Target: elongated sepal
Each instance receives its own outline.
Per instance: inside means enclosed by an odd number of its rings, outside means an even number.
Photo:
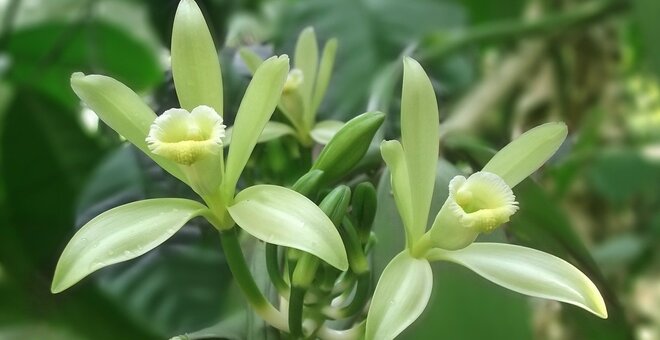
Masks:
[[[301,70],[303,75],[303,80],[300,89],[301,95],[304,105],[303,123],[306,128],[310,129],[314,121],[314,113],[311,109],[311,101],[317,74],[319,60],[318,55],[318,47],[315,33],[313,27],[306,27],[300,34],[297,41],[293,60],[295,69]]]
[[[501,177],[512,188],[539,168],[556,152],[567,136],[567,128],[564,123],[559,122],[555,123],[547,123],[536,127],[526,132],[514,140],[498,152],[484,167],[481,171],[493,173]]]
[[[325,180],[329,183],[340,179],[348,173],[362,158],[368,149],[371,142],[376,132],[384,120],[384,114],[380,112],[366,112],[352,119],[343,126],[323,149],[311,169],[317,169],[325,171]]]
[[[501,286],[525,295],[555,300],[575,305],[584,309],[602,318],[607,318],[607,310],[603,299],[597,288],[589,278],[571,264],[555,256],[533,249],[514,245],[493,243],[475,243],[459,251],[448,251],[437,249],[431,250],[428,255],[429,260],[445,260],[457,263],[466,267],[483,277]]]
[[[421,237],[421,233],[415,233],[416,229],[413,228],[413,212],[411,190],[409,180],[408,170],[403,149],[400,142],[394,140],[390,141],[385,141],[381,143],[381,154],[390,172],[390,177],[391,185],[396,205],[402,220],[404,226],[406,237],[406,243],[408,248],[412,247],[413,243]]]
[[[69,242],[63,252],[56,267],[51,289],[52,293],[58,293],[70,287],[88,275],[100,269],[109,265],[129,260],[142,255],[156,247],[172,236],[189,220],[204,213],[208,209],[203,205],[194,201],[183,199],[165,198],[145,200],[127,204],[107,211],[93,219],[82,227]]]
[[[324,46],[318,72],[312,98],[312,104],[311,111],[316,113],[324,97],[329,84],[334,64],[338,44],[337,39],[332,38]]]
[[[71,77],[71,85],[76,95],[96,113],[102,121],[137,147],[159,164],[164,169],[186,183],[186,177],[176,163],[163,157],[151,153],[147,145],[146,138],[149,132],[150,126],[156,118],[156,114],[148,107],[136,93],[120,82],[110,77],[99,75],[85,75],[81,73],[74,73]]]
[[[334,136],[345,124],[344,122],[333,120],[327,120],[319,122],[314,126],[310,132],[312,139],[316,142],[322,145],[327,145]]]
[[[283,85],[289,68],[287,55],[272,57],[260,65],[248,87],[238,110],[233,128],[230,147],[227,159],[225,177],[222,185],[227,193],[232,193],[240,175],[261,135],[264,128],[271,116],[279,100]]]
[[[349,187],[345,185],[340,185],[327,194],[319,205],[319,208],[328,216],[335,226],[339,226],[348,210],[351,198],[351,191]]]
[[[175,16],[173,25],[171,53],[172,71],[177,94],[181,107],[189,111],[200,105],[211,106],[221,116],[223,112],[223,92],[222,79],[219,60],[213,40],[201,11],[194,0],[182,0],[179,4]]]
[[[340,236],[336,228],[326,214],[309,199],[290,189],[271,185],[256,185],[243,190],[235,197],[234,204],[228,210],[231,216],[238,225],[247,232],[265,242],[302,250],[318,257],[334,267],[343,271],[348,268],[348,259]]]
[[[379,280],[372,299],[367,318],[365,340],[382,340],[393,339],[414,322],[422,313],[429,301],[433,285],[433,276],[430,264],[427,260],[412,258],[408,252],[404,251],[392,259],[383,272]]]
[[[439,117],[436,97],[430,80],[418,62],[413,59],[404,57],[402,98],[401,107],[401,141],[405,155],[408,170],[413,212],[413,235],[421,235],[425,231],[434,187],[439,149]]]

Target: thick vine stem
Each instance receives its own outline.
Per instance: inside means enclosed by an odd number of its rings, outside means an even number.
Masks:
[[[232,273],[238,285],[243,292],[248,302],[253,308],[256,313],[268,324],[284,332],[289,332],[288,322],[281,312],[274,307],[262,293],[256,283],[248,267],[238,239],[238,232],[236,228],[232,228],[221,232],[221,241],[227,262]]]

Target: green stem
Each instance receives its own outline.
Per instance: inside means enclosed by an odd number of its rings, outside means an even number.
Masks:
[[[283,331],[288,332],[288,324],[283,316],[264,296],[257,285],[249,269],[239,243],[238,236],[238,232],[236,228],[222,231],[220,234],[225,257],[236,282],[244,294],[248,302],[253,308],[256,313],[270,325]]]
[[[632,6],[629,0],[609,0],[607,1],[591,1],[568,11],[527,22],[518,20],[512,21],[504,21],[488,23],[477,26],[460,35],[445,41],[440,37],[438,42],[419,52],[418,59],[424,61],[442,59],[460,50],[477,43],[506,40],[511,40],[535,36],[551,36],[560,34],[570,29],[595,22],[614,14],[623,13]]]
[[[292,286],[290,294],[289,303],[289,314],[288,323],[291,335],[295,339],[301,338],[303,335],[303,329],[302,325],[303,317],[304,295],[305,297],[306,290],[303,288]]]
[[[266,263],[267,271],[271,281],[277,290],[279,294],[286,297],[289,291],[289,286],[283,277],[281,271],[279,263],[278,250],[278,246],[274,244],[266,243]]]
[[[325,310],[325,314],[335,319],[342,319],[350,317],[360,312],[364,306],[369,297],[370,285],[370,276],[368,271],[358,276],[355,292],[351,301],[349,304],[339,309],[335,309],[330,307]]]

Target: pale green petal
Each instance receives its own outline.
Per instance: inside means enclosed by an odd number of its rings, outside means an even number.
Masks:
[[[240,227],[253,236],[266,242],[297,249],[313,254],[335,267],[343,271],[348,268],[348,261],[341,237],[330,219],[324,214],[322,210],[306,197],[290,189],[271,185],[258,185],[247,188],[236,195],[234,205],[227,209],[234,220]]]
[[[472,270],[483,277],[499,285],[522,294],[569,303],[585,309],[602,318],[607,318],[607,312],[605,303],[598,289],[588,277],[568,262],[555,256],[533,249],[515,245],[492,243],[475,243],[459,251],[448,251],[437,249],[431,250],[428,256],[430,260],[446,260],[460,264]]]
[[[223,115],[223,92],[221,70],[216,48],[202,13],[194,0],[182,0],[178,6],[173,24],[171,54],[172,71],[177,95],[182,108],[191,111],[197,106],[204,105],[212,107],[218,114]]]
[[[166,198],[145,200],[127,204],[107,211],[96,217],[82,227],[69,242],[63,252],[56,267],[51,289],[52,293],[58,293],[70,287],[88,275],[103,267],[135,258],[142,255],[156,247],[174,235],[186,222],[207,210],[206,206],[194,201],[184,199]]]
[[[316,124],[311,131],[310,134],[313,140],[322,145],[326,145],[334,136],[345,124],[344,122],[333,120],[325,120],[327,121],[322,121]]]
[[[402,99],[401,108],[401,124],[402,144],[405,154],[409,178],[413,211],[413,235],[417,238],[423,234],[426,227],[434,186],[439,148],[439,118],[436,97],[430,80],[418,62],[406,56],[404,63]]]
[[[381,153],[384,160],[391,173],[391,185],[396,204],[403,222],[406,234],[406,243],[408,248],[411,248],[414,242],[418,240],[420,235],[416,235],[413,229],[413,215],[412,196],[409,181],[408,171],[402,147],[398,141],[395,140],[391,141],[385,141],[381,143]]]
[[[279,100],[284,82],[289,68],[288,57],[284,55],[279,57],[272,57],[265,61],[259,68],[248,86],[236,116],[235,123],[232,130],[231,143],[227,159],[225,176],[222,184],[226,192],[233,192],[238,179],[250,156],[266,124],[270,118]]]
[[[254,74],[258,68],[264,61],[259,55],[250,49],[245,47],[239,48],[239,54],[241,58],[250,72]]]
[[[316,80],[318,65],[318,47],[315,33],[313,27],[308,27],[303,30],[299,36],[296,45],[294,57],[294,68],[302,70],[303,76],[303,82],[301,86],[301,90],[305,111],[303,117],[303,121],[306,127],[311,128],[314,118],[314,113],[311,109],[311,100]]]
[[[365,339],[370,340],[382,340],[393,339],[403,331],[417,319],[424,310],[430,298],[433,286],[433,276],[430,264],[427,260],[412,258],[408,252],[404,251],[392,259],[383,272],[379,280],[372,299],[367,318]]]
[[[258,139],[257,143],[261,143],[276,139],[286,135],[294,135],[295,131],[292,127],[286,124],[272,121],[268,121],[265,126],[261,134]],[[223,146],[230,144],[233,131],[232,127],[225,130],[225,136],[223,139]]]
[[[497,174],[512,188],[539,168],[556,152],[567,136],[567,128],[565,124],[561,122],[547,123],[536,127],[526,132],[514,140],[498,152],[481,171]]]
[[[312,98],[311,112],[316,113],[324,97],[331,78],[333,68],[338,44],[336,39],[333,38],[328,41],[324,47],[317,76]]]
[[[136,146],[155,161],[164,169],[185,183],[187,179],[177,164],[160,156],[151,153],[147,145],[146,139],[151,125],[156,118],[156,114],[149,108],[135,92],[120,82],[110,77],[99,75],[85,75],[81,73],[74,73],[71,77],[71,86],[78,97],[92,110],[96,113],[103,122]]]

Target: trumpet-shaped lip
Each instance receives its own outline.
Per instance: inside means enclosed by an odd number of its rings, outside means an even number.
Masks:
[[[185,165],[191,165],[200,159],[208,155],[214,155],[222,152],[222,139],[225,135],[225,126],[221,117],[213,108],[203,105],[195,108],[190,112],[184,109],[176,108],[165,111],[161,116],[157,117],[151,126],[146,141],[151,152],[169,159],[177,163]]]
[[[290,92],[295,90],[299,88],[299,86],[303,83],[304,79],[304,75],[301,69],[293,68],[288,74],[283,88],[283,92]]]
[[[500,176],[487,172],[476,172],[468,178],[461,176],[454,177],[450,182],[449,187],[450,209],[455,214],[462,225],[469,228],[475,228],[483,232],[490,232],[502,224],[508,222],[510,217],[518,210],[518,202],[515,201],[515,196],[510,188]]]

